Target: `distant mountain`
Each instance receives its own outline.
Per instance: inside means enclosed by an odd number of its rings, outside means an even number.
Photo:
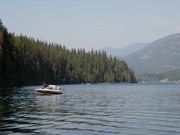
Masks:
[[[107,54],[110,55],[119,57],[123,57],[132,53],[140,49],[141,49],[147,45],[147,43],[139,42],[141,43],[135,43],[131,44],[126,47],[122,48],[115,48],[107,47],[100,49],[106,51]]]
[[[136,74],[139,73],[159,73],[176,70],[180,70],[180,61],[179,63],[180,57],[180,33],[176,34],[175,34],[164,37],[155,41],[154,41],[143,48],[131,54],[127,55],[124,59],[129,65],[131,67],[135,70]]]

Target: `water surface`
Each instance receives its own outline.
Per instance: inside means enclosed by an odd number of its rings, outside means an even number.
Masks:
[[[8,90],[6,92],[0,93],[0,134],[43,134],[78,135],[120,135],[118,134],[127,135],[180,135],[180,85],[172,84],[96,84],[92,85],[62,85],[63,95],[38,95],[35,90],[36,86],[19,88]]]

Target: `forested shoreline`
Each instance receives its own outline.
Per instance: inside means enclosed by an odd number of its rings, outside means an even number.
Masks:
[[[93,83],[108,82],[112,83],[117,82],[137,82],[133,71],[129,69],[127,64],[115,57],[108,57],[105,52],[97,51],[91,51],[87,52],[83,49],[72,49],[70,50],[63,46],[59,44],[46,42],[36,39],[22,35],[18,36],[12,33],[9,33],[6,27],[5,27],[0,20],[0,87],[8,87],[28,85],[38,85],[43,83],[43,82],[55,84],[68,84],[89,83]]]

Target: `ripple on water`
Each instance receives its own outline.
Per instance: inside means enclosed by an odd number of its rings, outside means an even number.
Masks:
[[[63,90],[63,95],[48,95],[44,96],[40,95],[36,95],[35,88],[37,87],[25,87],[19,90],[11,91],[10,94],[1,95],[0,100],[0,119],[0,133],[7,134],[20,133],[25,134],[29,133],[36,134],[62,134],[85,135],[83,134],[92,135],[106,135],[104,134],[113,135],[117,135],[121,134],[126,135],[145,135],[150,134],[157,135],[161,134],[176,135],[180,135],[180,102],[179,98],[180,96],[179,85],[168,85],[168,86],[153,84],[149,85],[134,85],[124,84],[126,85],[117,84],[113,85],[109,84],[95,85],[66,85],[62,86]]]

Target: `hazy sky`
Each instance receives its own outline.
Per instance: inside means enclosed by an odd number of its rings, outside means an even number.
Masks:
[[[7,26],[9,31],[18,34],[22,33],[33,37],[48,41],[56,42],[65,45],[69,48],[84,48],[89,49],[93,48],[96,49],[110,46],[108,47],[120,48],[135,42],[148,42],[167,35],[180,32],[180,0],[0,0],[0,17],[5,25]]]

